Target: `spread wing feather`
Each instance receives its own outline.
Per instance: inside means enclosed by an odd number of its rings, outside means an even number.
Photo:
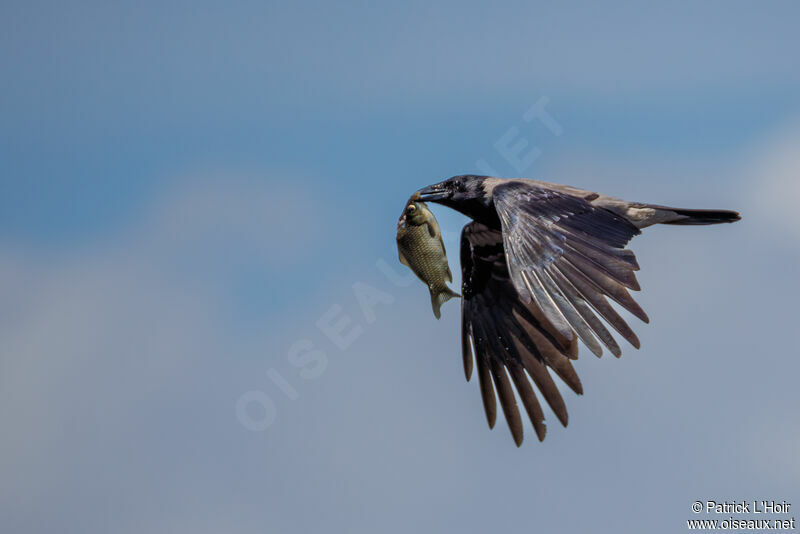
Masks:
[[[576,335],[594,353],[600,357],[603,344],[617,357],[621,354],[620,348],[598,316],[604,319],[633,345],[638,347],[639,341],[627,325],[606,301],[606,297],[611,298],[635,316],[646,322],[648,317],[627,291],[640,289],[634,273],[640,268],[632,252],[624,248],[631,238],[639,234],[640,230],[622,216],[591,204],[586,200],[528,182],[510,181],[497,186],[493,191],[494,205],[501,222],[505,256],[512,283],[521,300],[540,309],[547,321],[565,337]]]
[[[566,406],[550,370],[577,394],[582,394],[582,384],[570,360],[576,359],[578,338],[599,357],[603,346],[619,358],[621,349],[607,327],[611,327],[637,349],[640,345],[639,339],[608,301],[612,300],[646,323],[648,317],[627,291],[640,289],[635,274],[639,266],[633,253],[623,247],[640,231],[624,217],[592,205],[584,199],[526,182],[507,182],[493,188],[493,200],[503,231],[473,221],[465,226],[461,238],[462,294],[462,353],[467,381],[471,377],[474,359],[488,422],[492,428],[496,420],[498,399],[512,435],[518,446],[522,441],[522,425],[514,388],[540,441],[546,434],[545,416],[535,390],[539,391],[563,426],[569,422]]]
[[[531,303],[524,303],[518,296],[510,277],[503,245],[502,233],[473,221],[465,226],[461,238],[462,294],[462,350],[465,374],[469,381],[473,368],[473,353],[488,423],[492,428],[496,420],[498,399],[515,442],[519,445],[523,437],[521,418],[514,394],[515,389],[532,423],[538,438],[543,440],[546,432],[545,418],[532,384],[536,386],[560,421],[566,426],[567,420],[566,407],[559,391],[547,368],[551,368],[575,393],[582,394],[581,383],[570,361],[577,355],[576,340],[567,338],[546,321],[541,310]]]

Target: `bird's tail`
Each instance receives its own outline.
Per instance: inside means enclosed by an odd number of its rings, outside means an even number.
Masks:
[[[443,304],[454,297],[460,297],[461,295],[453,291],[449,287],[445,287],[441,289],[430,289],[431,301],[434,315],[438,319],[440,319],[441,315],[440,309]]]
[[[708,225],[726,223],[732,223],[740,220],[741,218],[738,212],[727,210],[711,210],[689,209],[666,208],[661,209],[668,209],[676,215],[674,219],[666,221],[663,224],[680,225]]]
[[[727,210],[684,209],[650,204],[638,204],[630,207],[636,212],[643,213],[641,217],[634,220],[635,224],[640,228],[654,224],[687,225],[709,225],[725,223],[732,223],[740,220],[741,218],[738,212]],[[630,208],[627,213],[630,214]]]

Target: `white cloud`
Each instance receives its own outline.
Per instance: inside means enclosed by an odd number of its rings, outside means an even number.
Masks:
[[[0,425],[4,430],[0,446],[0,500],[17,504],[13,513],[5,508],[0,514],[18,519],[27,512],[39,514],[43,503],[60,494],[77,501],[99,483],[130,485],[143,491],[153,484],[150,460],[164,468],[163,460],[148,459],[147,450],[163,455],[164,446],[152,444],[198,415],[181,413],[181,404],[195,405],[212,377],[198,374],[198,369],[235,364],[236,340],[231,338],[226,289],[238,263],[252,262],[270,269],[284,269],[301,261],[316,230],[314,197],[297,185],[275,185],[232,173],[182,181],[149,208],[140,223],[115,236],[114,240],[65,253],[5,248],[0,253],[0,294],[3,300],[0,324]],[[71,524],[80,524],[87,514],[76,511]],[[304,206],[306,217],[292,216]],[[272,332],[266,332],[260,343],[266,343]]]
[[[793,121],[778,130],[762,142],[758,149],[754,151],[753,159],[748,171],[750,189],[747,193],[752,202],[754,214],[769,227],[769,232],[765,234],[764,238],[789,236],[795,239],[800,239],[800,210],[797,203],[800,198],[800,121]]]

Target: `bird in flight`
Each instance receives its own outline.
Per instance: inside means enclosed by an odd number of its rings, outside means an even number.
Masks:
[[[682,209],[627,201],[577,188],[526,179],[507,179],[463,174],[419,190],[419,200],[451,207],[472,219],[462,230],[460,248],[462,279],[461,327],[464,371],[469,382],[475,364],[489,428],[494,428],[497,412],[496,394],[517,447],[523,442],[523,424],[512,387],[513,383],[540,442],[545,436],[544,415],[531,381],[565,427],[568,420],[566,407],[548,367],[577,394],[582,394],[582,384],[571,363],[577,358],[578,340],[599,357],[605,347],[618,358],[622,351],[601,318],[635,348],[641,347],[636,334],[610,304],[608,298],[647,324],[649,318],[627,291],[640,289],[634,273],[640,268],[633,252],[625,248],[631,239],[653,224],[696,225],[731,223],[741,219],[735,211]]]

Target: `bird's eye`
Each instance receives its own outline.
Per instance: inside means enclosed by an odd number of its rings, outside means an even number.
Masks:
[[[406,213],[412,213],[416,210],[416,206],[415,206],[412,204],[408,206],[406,211],[408,212]]]

